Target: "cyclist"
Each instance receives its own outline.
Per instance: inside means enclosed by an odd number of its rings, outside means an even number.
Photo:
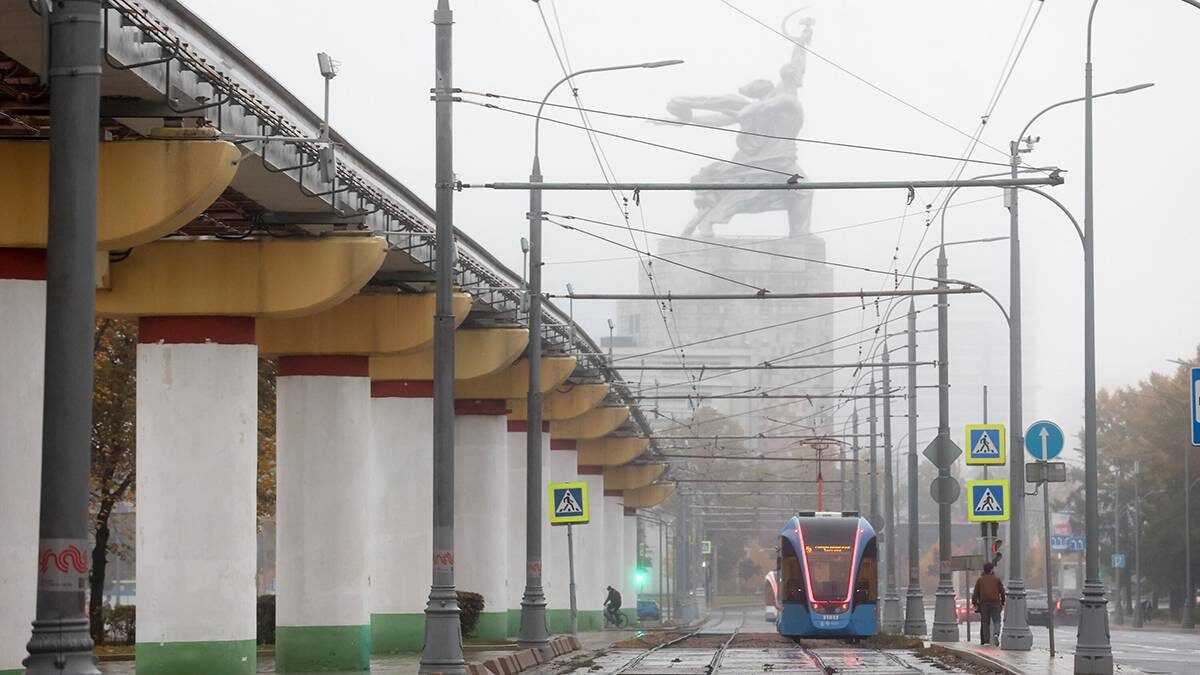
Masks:
[[[604,603],[607,621],[618,626],[622,625],[624,617],[620,613],[622,599],[620,593],[612,587],[608,585],[606,599]]]

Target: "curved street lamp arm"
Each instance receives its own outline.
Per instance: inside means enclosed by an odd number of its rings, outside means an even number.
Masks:
[[[1084,234],[1079,223],[1073,215],[1059,200],[1047,193],[1039,189],[1020,185],[1021,189],[1026,189],[1043,197],[1055,204],[1068,218],[1071,222],[1079,238],[1081,245],[1084,245]]]

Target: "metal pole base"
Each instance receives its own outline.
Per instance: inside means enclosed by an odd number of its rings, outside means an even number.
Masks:
[[[1105,587],[1092,579],[1085,582],[1081,601],[1082,607],[1078,629],[1074,668],[1075,673],[1111,675],[1114,669],[1106,606]]]
[[[425,612],[425,641],[418,673],[442,673],[446,675],[466,675],[466,669],[462,646],[460,616],[460,611],[454,586],[432,586]]]
[[[521,605],[522,609],[521,614],[520,629],[517,642],[520,647],[537,649],[548,660],[554,656],[550,643],[546,615],[546,602],[542,586],[526,586]]]
[[[935,593],[935,611],[931,639],[935,642],[958,642],[960,638],[955,606],[955,594],[949,574],[942,573],[939,578],[939,583]]]
[[[901,613],[900,602],[899,598],[895,590],[889,589],[885,594],[883,601],[882,618],[880,628],[883,633],[894,634],[900,634],[903,628],[903,618]]]
[[[924,603],[922,589],[918,586],[910,586],[907,590],[904,626],[903,631],[905,635],[916,636],[925,635],[928,629],[926,624]]]
[[[1181,623],[1181,628],[1187,629],[1191,629],[1195,627],[1194,615],[1195,611],[1194,604],[1194,594],[1189,594],[1189,599],[1185,601]]]
[[[92,651],[93,645],[89,631],[89,623],[86,619],[41,620],[33,622],[31,639],[27,646],[28,655],[23,662],[27,673],[35,675],[45,673],[77,675],[99,675],[97,663]]]
[[[1000,639],[1001,649],[1027,651],[1031,650],[1033,639],[1028,623],[1026,600],[1026,593],[1022,579],[1009,579],[1009,585],[1006,595],[1006,605]]]

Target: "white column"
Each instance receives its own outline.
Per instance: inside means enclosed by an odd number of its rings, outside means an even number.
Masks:
[[[505,399],[455,400],[455,583],[457,590],[481,593],[484,599],[484,608],[473,635],[485,639],[504,639],[507,635],[508,613],[508,548],[506,523],[509,503],[507,462],[508,454],[506,422],[507,407]]]
[[[636,609],[639,589],[636,574],[638,570],[638,534],[636,509],[625,507],[621,505],[621,511],[623,520],[624,558],[625,587],[629,592],[623,591],[623,606],[632,623],[637,621]],[[649,579],[642,579],[643,588],[648,583]]]
[[[605,546],[605,527],[606,523],[603,493],[603,483],[602,466],[578,466],[579,480],[588,485],[590,523],[576,528],[577,595],[580,612],[580,630],[598,630],[603,628],[603,605],[607,586],[612,584],[608,578],[606,558],[613,552]]]
[[[605,512],[604,549],[605,553],[604,558],[606,585],[610,585],[622,595],[622,608],[628,608],[631,597],[632,569],[625,566],[624,541],[623,492],[606,490],[603,497],[603,503]]]
[[[367,465],[371,435],[369,364],[365,356],[282,356],[277,387],[277,552],[276,669],[280,672],[368,669],[370,641],[366,570],[368,478]]]
[[[0,521],[0,601],[0,672],[23,672],[22,664],[36,606],[44,362],[46,285],[45,280],[45,251],[41,249],[0,249],[0,346],[0,440],[0,501],[3,505]]]
[[[253,673],[255,668],[256,612],[257,351],[252,317],[147,317],[140,319],[136,371],[137,512],[136,561],[138,620],[136,656],[138,670],[169,673],[202,672]]]
[[[424,640],[424,611],[429,591],[428,580],[432,555],[432,437],[433,395],[432,381],[381,380],[371,382],[372,435],[369,484],[368,607],[370,613],[372,653],[381,654],[420,650]]]
[[[548,531],[544,553],[544,579],[546,579],[547,621],[551,633],[556,634],[566,633],[570,631],[569,569],[568,565],[567,528],[563,526],[553,527],[547,525]],[[549,483],[577,482],[578,478],[576,462],[577,454],[575,441],[567,439],[551,439],[549,457],[549,480],[544,492],[547,496]],[[575,547],[577,582],[580,569],[579,560],[580,548]]]
[[[507,563],[508,569],[507,596],[508,620],[507,633],[510,638],[519,634],[521,605],[526,583],[526,535],[527,431],[527,422],[523,420],[508,420],[507,425],[508,469],[508,491],[507,542],[508,550]],[[542,530],[543,560],[543,592],[548,594],[548,580],[544,571],[547,567],[549,544],[547,518],[544,512],[546,488],[549,482],[549,434],[544,431],[540,434],[542,438],[542,488],[538,494],[543,505]],[[544,422],[543,427],[547,431],[550,424]]]

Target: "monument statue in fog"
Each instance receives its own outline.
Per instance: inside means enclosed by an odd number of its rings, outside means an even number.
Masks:
[[[679,121],[714,126],[739,125],[742,133],[737,136],[737,149],[730,162],[715,162],[702,168],[691,182],[760,182],[776,180],[801,180],[805,177],[799,166],[795,140],[803,126],[804,114],[798,95],[806,69],[807,46],[811,41],[815,21],[809,17],[799,19],[803,29],[797,36],[788,32],[787,23],[794,13],[783,19],[782,32],[796,44],[790,61],[781,66],[779,83],[763,79],[754,80],[739,89],[739,95],[677,97],[670,100],[666,108]],[[738,213],[759,213],[782,210],[788,213],[789,237],[808,233],[811,210],[812,192],[803,190],[721,191],[696,191],[694,199],[697,211],[683,231],[684,236],[690,236],[698,231],[701,236],[712,237],[714,224],[728,223]]]

